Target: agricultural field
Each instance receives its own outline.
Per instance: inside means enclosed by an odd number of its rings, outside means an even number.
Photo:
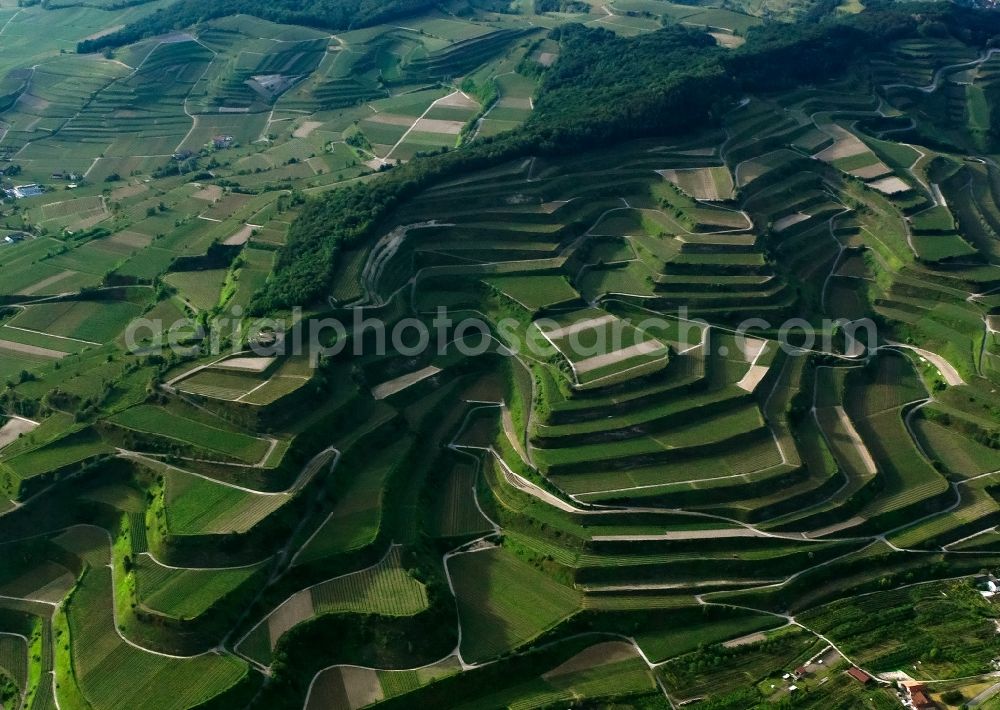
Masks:
[[[615,707],[725,709],[898,707],[901,677],[924,683],[940,708],[992,707],[1000,644],[1000,231],[998,20],[989,10],[943,4],[920,8],[762,0],[681,4],[659,0],[352,0],[198,3],[182,0],[0,2],[0,706],[24,708],[350,708]]]
[[[142,605],[171,617],[182,619],[196,618],[263,569],[263,564],[237,568],[207,569],[175,569],[162,566],[148,555],[137,558],[135,573],[137,597]]]
[[[172,413],[156,407],[141,406],[123,411],[108,421],[127,429],[175,441],[182,445],[186,445],[213,452],[248,463],[255,463],[266,456],[270,447],[266,440],[238,431],[222,428],[223,422],[219,421],[217,426]]]
[[[286,503],[284,496],[255,494],[251,491],[242,490],[193,475],[178,471],[166,473],[165,480],[164,504],[166,524],[169,531],[177,535],[223,534],[248,530]]]
[[[466,639],[461,652],[470,659],[483,659],[513,650],[572,615],[578,608],[580,600],[579,593],[560,585],[501,549],[488,549],[452,557],[447,563],[455,590],[461,623]]]
[[[992,658],[995,633],[990,617],[991,603],[980,596],[971,581],[921,584],[893,592],[880,592],[822,606],[801,616],[805,624],[828,637],[856,662],[877,671],[887,667],[893,668],[918,662],[937,677],[961,677],[982,673]],[[910,632],[918,629],[920,633],[914,636]]]
[[[418,613],[427,607],[428,603],[425,587],[402,567],[399,548],[394,546],[381,561],[369,568],[328,580],[297,593],[285,601],[241,639],[238,645],[247,656],[260,663],[266,663],[272,658],[272,652],[283,636],[296,626],[318,616],[327,614],[366,613],[387,616],[410,616]]]
[[[211,653],[188,659],[169,658],[148,653],[126,643],[117,633],[111,605],[113,593],[111,574],[108,570],[94,569],[87,572],[84,580],[63,611],[65,628],[72,636],[73,670],[81,694],[88,701],[104,707],[129,708],[139,703],[154,702],[161,707],[183,708],[195,703],[210,699],[232,688],[248,672],[245,664],[232,658]]]

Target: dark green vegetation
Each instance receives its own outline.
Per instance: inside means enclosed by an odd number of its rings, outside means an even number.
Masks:
[[[217,18],[243,14],[259,17],[272,22],[336,30],[355,29],[398,19],[432,7],[434,3],[428,0],[314,0],[305,4],[296,0],[217,0],[207,3],[196,0],[179,0],[160,11],[134,22],[119,30],[98,38],[84,40],[77,45],[80,53],[96,52],[106,47],[117,47]]]
[[[170,2],[95,2],[0,5],[0,169],[5,187],[42,183],[43,193],[0,203],[0,444],[0,705],[30,708],[224,708],[499,707],[896,708],[889,681],[858,684],[847,668],[928,679],[935,698],[952,707],[989,688],[1000,652],[990,574],[1000,572],[1000,260],[996,15],[947,5],[613,2]],[[440,352],[374,351],[372,336],[352,331],[339,355],[259,357],[249,345],[267,336],[247,314],[432,321],[439,307],[483,319],[493,336],[477,357],[459,351],[477,338],[448,326]],[[793,317],[815,326],[818,339],[783,350],[779,324]],[[530,338],[548,347],[508,358],[502,349]],[[878,327],[871,340],[842,322],[867,318]],[[768,320],[745,337],[735,330],[748,317]],[[185,317],[172,349],[158,336]]]

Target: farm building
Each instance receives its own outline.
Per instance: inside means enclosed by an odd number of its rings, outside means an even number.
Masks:
[[[903,682],[903,686],[909,699],[910,706],[917,710],[932,710],[938,706],[931,700],[927,694],[927,690],[925,684],[914,682]]]
[[[912,705],[915,710],[933,710],[937,708],[937,705],[932,701],[930,699],[923,690],[918,690],[911,693],[910,699]]]
[[[4,241],[9,244],[11,244],[23,241],[27,238],[26,234],[20,232],[16,232],[8,235],[4,238]]]
[[[235,141],[234,137],[230,135],[222,135],[213,137],[212,142],[215,149],[227,149],[231,147]]]
[[[858,681],[863,684],[867,684],[871,681],[871,677],[866,673],[860,669],[856,667],[852,667],[847,671],[850,676],[854,678]]]

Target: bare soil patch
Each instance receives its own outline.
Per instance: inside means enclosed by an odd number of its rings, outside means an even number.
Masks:
[[[723,647],[730,648],[761,642],[760,641],[766,640],[766,636],[762,632],[757,632],[752,634],[747,635],[724,642]]]
[[[466,108],[475,109],[479,105],[472,99],[460,92],[455,92],[436,101],[437,106],[449,107]]]
[[[660,175],[673,184],[696,199],[714,201],[729,199],[732,195],[732,184],[731,179],[723,181],[721,190],[716,178],[717,169],[712,168],[692,168],[688,169],[674,169],[656,170]]]
[[[583,331],[596,328],[616,320],[615,316],[609,314],[581,321],[564,327],[558,328],[548,331],[543,331],[548,338],[555,339],[561,339]]]
[[[30,420],[18,417],[11,417],[0,428],[0,448],[4,447],[16,440],[20,435],[28,433],[36,428],[39,424]]]
[[[27,288],[20,291],[18,295],[33,295],[77,273],[72,270],[67,270],[56,274],[40,281]]]
[[[68,225],[67,229],[70,231],[77,231],[89,229],[103,221],[109,216],[106,210],[101,210],[98,214],[94,214],[79,220]]]
[[[372,390],[373,397],[377,400],[382,400],[440,372],[441,369],[434,366],[429,366],[416,371],[388,381],[376,386]]]
[[[223,195],[223,191],[222,187],[215,185],[208,185],[192,195],[193,198],[213,203],[221,199]]]
[[[307,138],[317,129],[323,125],[323,123],[318,121],[304,121],[299,127],[294,130],[292,134],[294,138]]]
[[[885,194],[895,194],[907,191],[911,189],[910,185],[898,177],[893,176],[885,178],[869,183],[869,186]]]
[[[55,359],[61,359],[66,357],[69,353],[62,352],[42,347],[35,346],[3,340],[0,340],[0,348],[14,352],[48,358]]]
[[[275,357],[235,357],[218,363],[217,367],[260,373],[264,371],[275,361]]]
[[[744,376],[737,384],[738,387],[748,392],[754,392],[760,383],[768,372],[771,367],[763,365],[752,365]]]
[[[267,620],[271,648],[274,648],[279,638],[296,625],[313,617],[315,612],[310,591],[306,590],[294,595],[274,611]]]
[[[842,406],[836,406],[835,408],[837,415],[842,427],[849,437],[852,444],[863,462],[868,473],[874,474],[877,473],[877,467],[871,454]]]
[[[774,232],[781,232],[797,224],[810,218],[810,215],[801,212],[797,212],[781,218],[774,222],[772,228]]]
[[[719,46],[729,49],[737,48],[741,46],[745,43],[745,38],[727,33],[719,32],[709,32],[708,34],[713,37]]]
[[[450,135],[458,135],[461,131],[465,124],[461,121],[457,121],[438,119],[430,119],[424,118],[418,120],[414,125],[414,131],[420,132],[435,133]]]
[[[377,673],[372,669],[349,666],[344,666],[340,670],[348,702],[351,710],[368,706],[383,699],[384,697]]]
[[[766,346],[766,341],[759,339],[746,339],[743,343],[743,353],[745,360],[749,363],[754,363]]]
[[[858,139],[852,135],[848,133],[847,136],[840,138],[832,145],[816,154],[814,157],[825,162],[831,162],[843,158],[852,157],[869,151],[868,147]]]
[[[629,643],[622,641],[612,641],[597,644],[579,653],[542,676],[543,679],[548,680],[597,667],[631,659],[637,656],[635,648]]]
[[[224,245],[235,246],[244,244],[251,238],[254,229],[249,225],[244,225],[241,229],[230,236],[223,242]]]
[[[658,341],[648,340],[617,351],[588,358],[574,364],[574,369],[579,375],[588,372],[610,365],[625,361],[634,357],[653,353],[665,349],[664,345]]]
[[[414,119],[411,117],[387,113],[378,113],[374,115],[363,119],[368,122],[383,124],[409,127],[414,123]]]
[[[521,491],[542,501],[564,512],[575,513],[579,511],[571,505],[510,470],[502,461],[498,462],[503,471],[504,477],[507,483]]]

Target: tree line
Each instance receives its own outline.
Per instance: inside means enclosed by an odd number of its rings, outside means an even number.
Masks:
[[[372,25],[406,16],[428,9],[436,4],[436,0],[311,0],[307,3],[300,0],[213,0],[209,3],[202,0],[180,0],[175,3],[105,36],[82,41],[77,46],[78,53],[90,53],[134,43],[146,38],[189,27],[205,21],[238,14],[247,14],[281,24],[295,24],[332,30],[343,30]]]

